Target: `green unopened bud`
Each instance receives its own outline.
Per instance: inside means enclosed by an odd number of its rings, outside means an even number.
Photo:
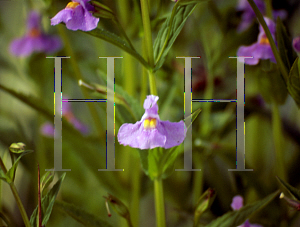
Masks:
[[[128,220],[129,218],[130,220],[130,216],[129,211],[125,204],[117,198],[114,196],[110,194],[108,194],[108,197],[105,197],[104,195],[105,200],[106,198],[107,200],[116,212],[121,216]]]
[[[24,143],[20,142],[16,143],[12,143],[9,148],[9,150],[13,153],[23,153],[25,151],[25,147],[26,145]]]
[[[200,217],[205,211],[209,209],[213,202],[215,198],[215,194],[216,195],[214,190],[209,188],[203,193],[199,199],[197,204],[196,207],[194,215],[194,226],[197,226],[198,220],[199,222]]]
[[[94,17],[103,18],[111,19],[115,18],[115,16],[113,12],[110,8],[103,4],[95,0],[89,2],[89,3],[94,6],[95,10],[95,11],[92,12],[92,13]]]
[[[280,195],[280,199],[284,199],[287,203],[288,205],[294,208],[298,211],[300,211],[300,202],[292,199],[287,198],[284,194],[285,193],[281,193]]]

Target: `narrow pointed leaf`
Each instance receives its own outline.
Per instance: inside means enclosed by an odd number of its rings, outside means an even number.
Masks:
[[[67,203],[62,201],[57,201],[55,206],[74,219],[85,226],[94,227],[112,227],[110,224],[96,216],[92,214],[91,214],[84,210],[72,204]]]
[[[288,191],[291,196],[299,201],[300,201],[300,190],[292,186],[278,177],[277,178],[278,180],[283,187]]]
[[[91,31],[85,32],[86,33],[95,37],[99,38],[112,44],[116,46],[125,51],[131,55],[143,64],[146,68],[150,69],[151,68],[150,66],[144,59],[141,55],[131,48],[129,44],[124,40],[120,37],[115,34],[108,31],[100,28],[97,28]]]
[[[276,191],[263,199],[254,203],[245,206],[238,210],[232,211],[227,213],[213,221],[205,227],[221,227],[219,226],[225,227],[229,227],[238,226],[242,224],[252,215],[256,213],[260,210],[266,206],[279,195],[279,191]]]
[[[286,29],[281,20],[279,16],[277,19],[276,26],[276,36],[278,48],[280,56],[283,61],[283,62],[288,69],[290,69],[297,56],[296,55],[295,51],[294,51],[292,46],[292,42],[290,38],[287,33]]]
[[[155,71],[159,69],[163,64],[165,60],[168,53],[175,41],[182,29],[186,21],[196,7],[197,4],[186,4],[180,5],[179,1],[178,3],[176,3],[172,11],[172,13],[166,20],[162,25],[158,34],[155,40],[154,47],[155,70]]]
[[[65,177],[66,173],[65,172],[55,184],[42,199],[42,225],[45,226],[46,226],[51,214],[55,200],[60,189],[62,183]],[[36,227],[37,226],[38,208],[37,206],[36,208],[32,214],[30,220],[30,222],[32,227]]]
[[[8,171],[6,175],[7,177],[8,183],[11,183],[13,181],[17,167],[20,160],[23,156],[32,152],[34,151],[23,151],[25,152],[21,153],[12,166]]]
[[[300,108],[300,74],[299,70],[300,61],[298,57],[293,64],[289,74],[289,77],[287,83],[287,88],[290,94],[296,103],[299,108]]]

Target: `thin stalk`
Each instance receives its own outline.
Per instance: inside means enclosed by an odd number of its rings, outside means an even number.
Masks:
[[[155,201],[156,219],[157,227],[166,227],[165,213],[164,200],[163,187],[163,183],[161,178],[155,178],[154,181],[154,187]]]
[[[143,67],[142,70],[142,77],[141,90],[140,95],[141,93],[140,102],[142,106],[143,104],[145,99],[148,93],[147,84],[147,72],[146,68]],[[144,58],[147,54],[147,50],[144,38],[142,41],[142,46],[143,54]]]
[[[132,190],[131,201],[131,216],[133,224],[133,226],[139,226],[139,221],[140,213],[139,211],[140,205],[141,185],[141,178],[140,180],[141,175],[140,164],[139,159],[136,154],[133,154],[132,157],[131,161],[132,167],[131,186]]]
[[[156,87],[155,76],[152,70],[150,70],[148,71],[149,79],[150,89],[150,93],[153,95],[157,95],[157,91]]]
[[[278,176],[285,181],[287,180],[285,168],[284,156],[283,143],[282,125],[279,110],[279,108],[275,101],[273,101],[272,106],[272,124],[273,138],[275,146],[276,166],[276,171]]]
[[[16,188],[13,181],[9,185],[13,194],[14,197],[16,201],[22,217],[25,225],[27,227],[31,227],[30,222],[28,218],[27,214],[20,198]],[[1,156],[0,159],[0,166],[4,174],[7,174],[7,170],[3,162]]]
[[[12,192],[16,201],[22,217],[25,225],[27,227],[31,227],[30,222],[27,215],[24,207],[18,193],[16,188],[13,182],[12,182],[9,184]]]
[[[278,51],[274,40],[266,23],[263,17],[263,16],[256,5],[253,0],[248,0],[248,1],[251,6],[264,30],[267,37],[270,43],[271,48],[274,55],[280,71],[285,81],[286,82],[288,78],[289,72],[288,74],[288,70],[285,66],[280,56]]]
[[[266,4],[266,14],[268,18],[273,19],[272,8],[272,0],[265,0]]]
[[[144,30],[144,35],[147,49],[148,57],[148,62],[152,68],[154,65],[154,61],[153,48],[152,39],[151,26],[149,14],[149,9],[148,0],[140,0],[141,4],[142,18]]]
[[[39,227],[42,227],[42,214],[41,201],[41,197],[40,182],[40,172],[39,163],[38,166],[38,207],[39,223]]]
[[[149,7],[148,0],[140,0],[141,4],[142,17],[144,30],[144,36],[146,48],[148,56],[148,62],[152,69],[148,69],[149,80],[150,88],[150,93],[153,95],[157,95],[157,91],[156,87],[155,76],[153,72],[154,62],[153,48],[152,39],[151,27],[149,13]]]

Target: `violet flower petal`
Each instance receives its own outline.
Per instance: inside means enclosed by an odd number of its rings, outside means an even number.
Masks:
[[[18,56],[29,56],[35,49],[34,50],[35,43],[33,39],[31,37],[25,36],[26,37],[19,38],[14,40],[10,45],[10,51],[13,55]]]
[[[45,136],[50,137],[54,137],[54,128],[53,124],[52,124],[48,122],[46,123],[45,123],[42,125],[40,130],[41,134],[43,134]]]
[[[119,143],[125,146],[128,145],[134,148],[145,149],[152,149],[156,147],[163,147],[165,144],[166,140],[166,136],[162,135],[157,129],[144,130],[143,123],[144,122],[140,121],[133,124],[123,124],[120,128],[118,134],[118,139]]]
[[[242,206],[243,208],[243,197],[239,195],[235,196],[234,196],[232,200],[231,207],[233,210],[239,210]]]
[[[164,121],[160,121],[158,125],[157,123],[157,130],[162,134],[166,136],[166,141],[164,146],[162,146],[166,149],[168,149],[172,147],[177,146],[181,144],[185,138],[186,134],[186,130],[185,125],[183,121],[177,122]]]
[[[56,25],[60,23],[60,22],[64,22],[65,24],[70,20],[72,19],[72,13],[73,13],[71,9],[64,9],[60,11],[51,19],[51,25]]]
[[[295,51],[299,53],[300,51],[300,36],[293,39],[293,46],[295,50]]]

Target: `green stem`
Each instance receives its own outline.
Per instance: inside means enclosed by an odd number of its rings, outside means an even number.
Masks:
[[[155,201],[156,219],[157,227],[164,227],[166,226],[165,213],[164,201],[163,188],[163,183],[161,178],[155,178],[154,181],[154,187]]]
[[[31,227],[30,222],[27,215],[24,207],[18,193],[16,188],[13,182],[9,184],[16,201],[18,206],[23,219],[24,223],[26,227]]]
[[[149,7],[148,0],[140,0],[141,4],[142,17],[144,30],[145,44],[148,56],[148,62],[152,69],[148,69],[149,80],[150,88],[150,93],[153,95],[157,95],[157,91],[156,87],[155,76],[153,72],[154,62],[153,48],[152,39],[151,27],[149,13]]]
[[[272,8],[272,0],[265,0],[266,4],[266,13],[267,17],[270,17],[268,18],[273,19]]]
[[[140,206],[141,185],[141,178],[140,180],[141,175],[140,164],[139,159],[136,154],[133,154],[132,157],[131,161],[133,172],[132,171],[131,182],[132,191],[131,200],[131,214],[133,225],[134,226],[139,226],[139,222],[140,214],[139,210]]]
[[[157,95],[157,91],[156,87],[155,76],[152,70],[150,70],[148,71],[149,79],[150,89],[150,93],[153,95]]]
[[[273,101],[272,106],[272,124],[273,138],[275,146],[276,166],[277,173],[276,173],[279,177],[285,181],[287,180],[285,168],[285,167],[283,144],[282,125],[279,110],[279,108],[275,101]]]
[[[148,57],[148,62],[152,68],[154,65],[153,46],[152,42],[151,23],[150,24],[149,9],[148,0],[140,0],[141,4],[142,18],[144,30],[144,35],[147,49]]]
[[[288,70],[285,66],[280,56],[273,38],[267,25],[263,17],[263,16],[256,5],[253,0],[248,0],[248,1],[255,13],[259,21],[259,22],[262,26],[268,39],[270,43],[271,48],[274,55],[280,71],[283,76],[284,80],[287,81],[288,77]]]
[[[31,227],[29,220],[24,207],[18,193],[13,181],[9,185],[11,189],[16,201],[22,217],[25,225],[27,227]],[[0,159],[0,166],[4,174],[7,174],[7,170],[3,162],[1,156]]]

